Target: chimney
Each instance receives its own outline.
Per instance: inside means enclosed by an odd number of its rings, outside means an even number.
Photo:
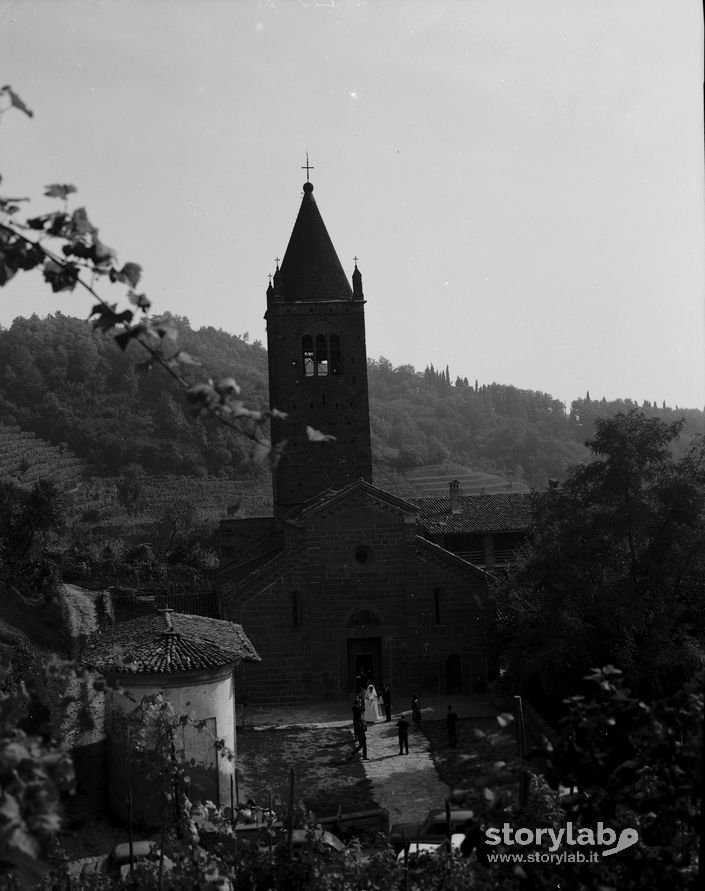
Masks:
[[[461,507],[460,498],[461,494],[460,489],[460,482],[456,479],[449,483],[450,496],[450,510],[453,515],[457,515],[461,513]]]

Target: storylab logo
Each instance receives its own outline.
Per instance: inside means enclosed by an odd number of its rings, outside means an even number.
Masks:
[[[528,862],[597,862],[602,858],[617,854],[636,844],[639,838],[637,830],[629,827],[618,832],[598,821],[595,828],[577,828],[569,821],[564,827],[557,829],[550,827],[529,828],[525,827],[515,829],[511,824],[506,823],[500,828],[489,828],[485,830],[485,845],[493,848],[501,846],[501,850],[487,851],[488,861],[517,863]],[[521,851],[516,848],[526,849]]]

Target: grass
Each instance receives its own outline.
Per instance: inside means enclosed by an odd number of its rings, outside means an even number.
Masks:
[[[362,763],[357,759],[348,759],[352,749],[352,737],[348,727],[284,727],[259,730],[252,728],[237,731],[238,771],[241,802],[250,797],[259,805],[268,805],[270,792],[274,810],[279,814],[286,809],[289,795],[290,769],[294,768],[294,799],[296,804],[301,803],[319,818],[335,815],[341,806],[344,813],[367,810],[376,807],[370,781],[366,779]]]

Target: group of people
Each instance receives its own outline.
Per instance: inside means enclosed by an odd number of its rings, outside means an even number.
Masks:
[[[391,722],[392,698],[389,684],[385,685],[381,695],[377,694],[374,684],[370,683],[364,689],[360,688],[352,704],[353,730],[356,744],[351,757],[361,751],[363,760],[368,760],[367,745],[367,725],[371,723]],[[397,725],[399,748],[399,755],[409,754],[409,743],[408,739],[410,724],[402,713]],[[449,704],[446,718],[449,746],[457,747],[457,727],[458,715]],[[421,721],[421,704],[417,693],[413,690],[411,700],[411,714],[413,722],[419,728]]]

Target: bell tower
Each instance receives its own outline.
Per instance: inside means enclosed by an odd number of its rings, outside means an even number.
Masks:
[[[293,510],[327,489],[339,489],[361,477],[372,483],[372,470],[362,276],[355,261],[351,287],[336,253],[313,196],[313,185],[307,178],[301,205],[284,257],[267,290],[266,314],[269,372],[270,408],[286,413],[288,417],[272,419],[272,443],[286,441],[286,449],[273,474],[274,514],[278,525]],[[307,427],[317,431],[311,440]]]

